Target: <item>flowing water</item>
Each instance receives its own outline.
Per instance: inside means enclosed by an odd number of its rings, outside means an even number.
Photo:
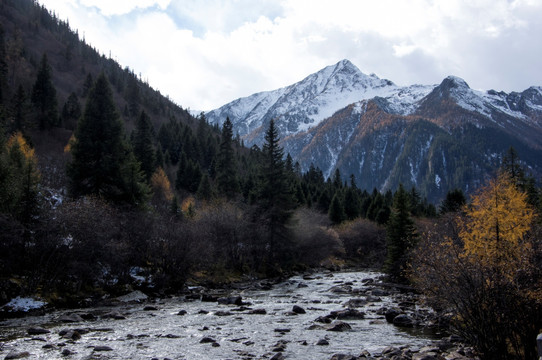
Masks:
[[[314,320],[336,310],[343,310],[345,301],[355,298],[366,299],[374,288],[368,279],[377,279],[381,274],[374,272],[349,272],[341,273],[314,275],[309,278],[294,277],[267,290],[251,288],[231,292],[236,295],[241,295],[245,306],[223,305],[216,302],[188,301],[183,297],[164,299],[151,303],[155,310],[143,310],[148,304],[123,304],[113,307],[58,311],[41,316],[32,316],[0,322],[0,358],[5,358],[9,354],[28,352],[31,359],[266,359],[270,359],[280,350],[286,359],[328,359],[335,353],[358,355],[364,349],[373,354],[382,351],[385,347],[407,345],[414,347],[421,347],[430,343],[430,338],[420,333],[408,332],[387,323],[379,308],[392,306],[397,297],[384,293],[377,297],[369,297],[370,302],[356,309],[366,313],[365,319],[356,320],[343,320],[351,326],[351,330],[340,332],[328,331],[318,327],[309,331],[310,326],[321,325]],[[60,317],[76,313],[94,318],[73,323],[60,323]],[[47,329],[50,333],[29,336],[27,329],[37,326]],[[292,312],[293,305],[301,306],[307,313],[297,314]],[[80,337],[69,332],[62,338],[61,333],[79,328]],[[126,318],[116,320],[105,315],[112,312]],[[258,314],[250,314],[250,309],[259,309]],[[186,315],[178,315],[181,310],[186,310]],[[210,338],[208,343],[200,342],[205,338]],[[316,345],[323,342],[327,340],[328,345]],[[339,292],[331,291],[335,287],[339,287]],[[342,285],[347,292],[340,292]]]

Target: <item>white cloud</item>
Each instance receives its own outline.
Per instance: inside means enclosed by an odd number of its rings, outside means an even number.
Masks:
[[[81,4],[87,7],[94,7],[98,9],[100,13],[106,16],[127,14],[136,9],[145,9],[150,7],[157,6],[162,9],[166,9],[169,4],[171,0],[102,0],[79,0]]]
[[[65,0],[41,0],[47,7],[56,11],[62,19],[69,18],[70,24],[84,34],[88,42],[107,53],[111,50],[122,66],[128,66],[148,79],[150,84],[182,105],[197,109],[210,110],[236,98],[290,84],[327,65],[347,57],[364,72],[377,74],[400,84],[437,83],[450,73],[462,77],[473,87],[510,91],[523,89],[530,85],[542,85],[542,74],[538,67],[542,49],[542,40],[538,35],[542,29],[542,3],[534,0],[450,0],[444,1],[422,0],[403,1],[387,0],[337,0],[333,2],[321,0],[292,0],[255,2],[250,0],[182,0],[147,0],[127,1],[81,0],[77,3]]]

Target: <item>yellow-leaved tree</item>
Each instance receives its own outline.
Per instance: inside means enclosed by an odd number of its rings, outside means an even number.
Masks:
[[[151,178],[151,186],[155,197],[157,197],[161,200],[167,202],[171,202],[174,196],[172,191],[170,182],[165,172],[162,167],[159,167],[153,174]]]
[[[536,357],[536,337],[542,326],[542,270],[539,263],[542,258],[542,247],[540,243],[540,225],[535,220],[536,213],[528,203],[527,196],[504,172],[492,180],[471,198],[471,203],[463,208],[462,212],[447,214],[434,223],[428,224],[420,231],[422,235],[412,266],[414,280],[435,307],[445,309],[454,315],[451,319],[452,328],[480,351],[482,359],[528,359]]]
[[[458,220],[460,230],[459,235],[464,244],[464,256],[475,262],[479,262],[482,266],[489,267],[510,279],[514,277],[518,270],[522,268],[522,262],[526,261],[525,255],[529,252],[531,243],[525,239],[525,235],[531,228],[535,213],[533,209],[528,205],[526,194],[518,190],[507,174],[502,173],[492,180],[476,195],[472,197],[471,204],[465,208],[466,217]]]
[[[35,155],[34,150],[28,143],[20,132],[15,132],[0,149],[0,212],[7,213],[13,216],[23,223],[29,222],[37,212],[38,208],[38,187],[40,178],[40,174],[37,168],[37,159]]]

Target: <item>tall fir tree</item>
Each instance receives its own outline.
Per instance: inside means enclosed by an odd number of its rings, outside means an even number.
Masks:
[[[360,216],[361,202],[358,192],[357,188],[353,187],[349,187],[345,190],[344,199],[344,207],[345,215],[348,220],[352,220]]]
[[[404,188],[401,183],[393,199],[393,208],[388,223],[386,231],[387,249],[387,257],[385,263],[385,270],[391,278],[397,281],[404,282],[405,278],[404,271],[407,263],[409,250],[415,245],[417,238],[416,230],[413,221],[410,216],[410,198],[409,194]]]
[[[40,130],[49,129],[59,125],[58,106],[56,90],[52,82],[52,71],[48,61],[47,55],[43,54],[37,75],[36,81],[33,87],[31,100],[36,110],[36,117]]]
[[[7,81],[8,67],[6,59],[7,58],[6,54],[5,37],[5,33],[2,25],[0,23],[0,111],[2,111],[2,105],[4,102],[5,93],[5,88],[7,85]]]
[[[216,170],[216,184],[219,194],[231,199],[235,197],[240,191],[239,183],[237,177],[237,168],[233,145],[233,126],[229,118],[227,118],[223,125],[221,141],[219,151],[217,155]]]
[[[104,74],[102,73],[89,93],[83,116],[75,132],[75,141],[71,147],[72,161],[68,164],[69,188],[72,196],[79,196],[91,194],[115,201],[126,200],[132,203],[141,203],[145,197],[145,191],[139,191],[134,183],[140,181],[138,175],[139,167],[129,155],[129,150],[123,139],[124,134],[123,126],[113,100],[111,88]]]
[[[278,130],[275,126],[274,120],[271,120],[269,127],[265,135],[265,142],[262,148],[262,160],[259,176],[259,181],[258,204],[263,216],[263,221],[267,229],[270,260],[273,264],[277,259],[277,255],[285,253],[288,246],[288,234],[286,225],[291,216],[295,203],[285,175],[285,168],[283,159],[284,153],[282,148],[279,144]]]
[[[346,220],[346,216],[342,200],[341,199],[340,191],[337,191],[334,195],[330,205],[328,215],[329,215],[329,219],[335,224],[339,224]]]
[[[136,158],[141,164],[141,168],[145,175],[145,178],[148,183],[156,168],[156,158],[153,146],[152,131],[152,125],[148,116],[145,111],[142,111],[137,121],[135,130],[133,136],[133,151]]]
[[[15,131],[23,131],[27,124],[27,108],[28,110],[27,102],[27,98],[24,90],[22,86],[23,85],[19,85],[16,91],[11,100],[11,112],[12,126]]]
[[[75,129],[78,121],[82,114],[81,106],[75,92],[72,92],[69,96],[64,105],[62,109],[61,117],[62,121],[64,127],[71,130]]]

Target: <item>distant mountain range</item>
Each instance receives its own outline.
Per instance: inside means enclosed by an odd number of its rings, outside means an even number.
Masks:
[[[468,192],[478,187],[486,177],[494,173],[507,149],[512,145],[534,176],[542,174],[542,87],[532,87],[520,93],[508,93],[491,90],[484,92],[471,89],[464,80],[453,76],[446,77],[439,85],[414,85],[401,87],[386,79],[364,74],[348,60],[344,60],[325,68],[292,85],[276,90],[258,93],[231,102],[206,114],[208,122],[222,124],[228,116],[232,122],[235,130],[244,140],[245,144],[262,146],[265,131],[271,119],[275,119],[284,148],[306,171],[312,163],[329,176],[338,168],[344,177],[354,174],[358,186],[370,190],[375,187],[380,190],[395,189],[400,182],[409,187],[416,186],[430,201],[439,201],[449,189],[460,188]]]

